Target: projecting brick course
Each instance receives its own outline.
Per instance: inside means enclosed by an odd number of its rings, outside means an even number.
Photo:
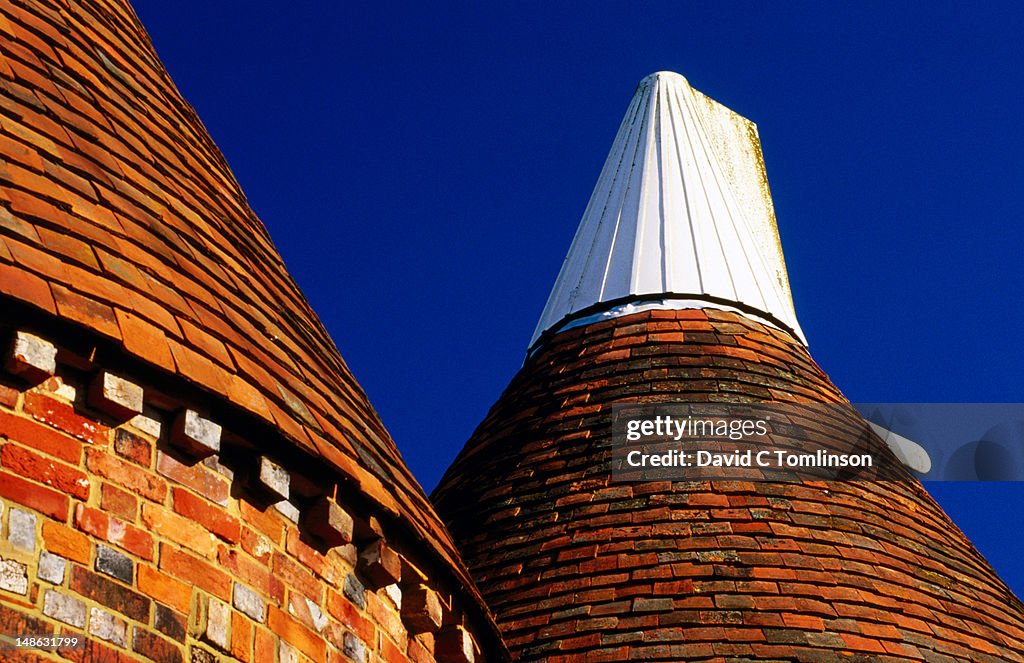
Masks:
[[[116,441],[121,428],[107,429],[107,438],[88,445],[79,470],[100,490],[81,495],[63,495],[68,507],[59,514],[37,511],[32,490],[0,500],[0,529],[6,536],[0,544],[0,607],[27,620],[41,615],[40,632],[54,632],[59,624],[87,638],[86,651],[99,660],[190,660],[229,655],[238,661],[259,661],[266,645],[300,661],[371,660],[372,655],[388,660],[432,661],[445,659],[436,649],[431,630],[458,617],[452,612],[451,595],[430,588],[431,579],[382,540],[362,545],[386,582],[397,581],[402,565],[410,572],[408,602],[403,606],[403,592],[397,584],[368,590],[368,579],[359,568],[359,549],[352,542],[329,548],[318,547],[317,538],[270,505],[258,503],[259,490],[250,497],[225,492],[222,505],[196,493],[194,487],[206,489],[218,484],[194,480],[198,471],[224,478],[206,466],[183,466],[188,486],[160,472],[159,452],[140,457],[138,463],[122,463]],[[10,450],[23,448],[0,428],[0,470]],[[137,496],[122,487],[126,471],[136,489],[159,485],[161,490]],[[47,385],[27,388],[26,394],[54,396]],[[3,410],[13,420],[31,415],[21,410]],[[76,445],[73,436],[55,426],[50,429]],[[25,479],[24,484],[43,489],[42,478]],[[480,647],[472,637],[466,647]]]
[[[383,507],[402,514],[408,526],[450,564],[455,563],[452,544],[379,419],[284,266],[266,232],[195,113],[175,91],[130,7],[122,0],[66,3],[45,0],[38,2],[7,2],[0,10],[0,20],[11,29],[2,32],[0,150],[0,290],[3,295],[85,328],[135,357],[200,386],[279,430],[291,443],[334,464]],[[122,381],[115,372],[101,379],[92,391],[96,405],[122,418],[139,413],[143,386]],[[36,379],[49,375],[53,357],[20,344],[23,373]],[[43,413],[29,404],[25,408],[43,422],[73,415],[66,407]],[[98,422],[82,419],[76,437],[94,440],[105,432],[88,428]],[[216,441],[204,434],[197,444],[216,451]]]
[[[0,533],[0,633],[71,633],[86,639],[84,650],[60,653],[70,661],[244,662],[443,661],[430,633],[411,636],[402,621],[401,586],[370,587],[357,568],[359,553],[377,537],[388,544],[384,581],[402,576],[437,593],[443,623],[465,629],[477,660],[505,660],[508,654],[446,531],[324,329],[298,289],[202,124],[171,83],[135,14],[124,0],[0,2]],[[19,661],[58,661],[57,653],[26,653]],[[355,530],[374,533],[353,543]]]

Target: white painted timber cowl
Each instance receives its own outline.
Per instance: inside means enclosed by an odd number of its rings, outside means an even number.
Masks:
[[[657,72],[642,79],[624,118],[533,337],[531,348],[545,332],[648,309],[717,308],[737,311],[794,334],[801,342],[806,342],[796,318],[755,124],[691,88],[684,76],[670,72]]]

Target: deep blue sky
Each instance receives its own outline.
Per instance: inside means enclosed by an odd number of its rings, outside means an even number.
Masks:
[[[635,85],[647,73],[664,69],[679,71],[704,92],[756,122],[759,126],[797,310],[815,358],[852,401],[939,402],[1024,401],[1021,195],[1024,190],[1024,17],[1014,4],[879,3],[736,3],[381,3],[137,0],[136,7],[180,90],[197,109],[304,290],[392,433],[417,477],[429,490],[515,373]],[[932,484],[928,487],[1018,594],[1024,595],[1021,518],[1024,484]]]

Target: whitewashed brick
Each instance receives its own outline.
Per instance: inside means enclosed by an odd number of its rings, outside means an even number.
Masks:
[[[18,331],[15,335],[12,345],[5,359],[5,366],[9,372],[17,374],[31,381],[40,382],[51,376],[55,373],[57,348],[51,343],[39,337],[24,331]]]
[[[85,626],[86,612],[86,607],[85,603],[68,595],[62,594],[54,590],[47,590],[44,599],[43,613],[52,618],[80,629]]]

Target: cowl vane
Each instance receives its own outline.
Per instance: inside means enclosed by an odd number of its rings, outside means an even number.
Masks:
[[[739,312],[789,332],[806,345],[795,312],[755,124],[693,89],[682,75],[659,71],[640,81],[531,341],[532,348],[545,332],[648,309],[721,308]]]

